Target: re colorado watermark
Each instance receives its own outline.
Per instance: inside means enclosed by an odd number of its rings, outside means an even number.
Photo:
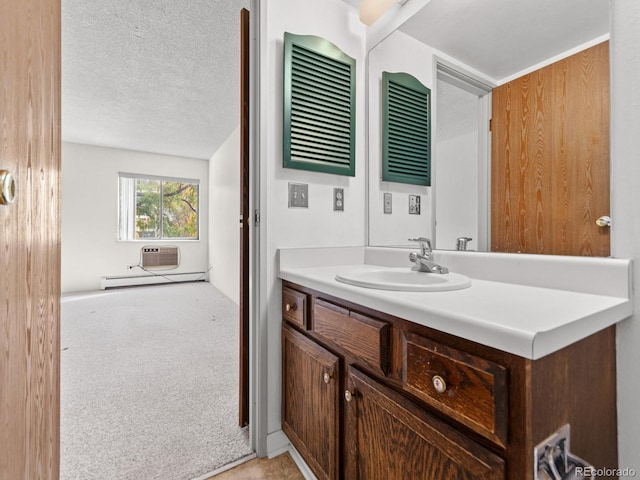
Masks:
[[[575,468],[575,474],[579,479],[580,477],[587,478],[602,478],[611,477],[626,478],[636,477],[636,473],[635,469],[627,467],[628,468],[606,468],[584,467],[579,466]]]

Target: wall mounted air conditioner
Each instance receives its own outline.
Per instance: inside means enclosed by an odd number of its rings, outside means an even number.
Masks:
[[[141,249],[142,267],[146,269],[166,269],[177,268],[179,264],[179,248],[175,246],[146,246]]]

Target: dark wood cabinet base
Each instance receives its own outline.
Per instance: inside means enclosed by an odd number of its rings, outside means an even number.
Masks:
[[[283,315],[283,430],[319,478],[370,479],[483,480],[535,480],[533,450],[537,445],[566,424],[571,424],[571,452],[598,468],[617,468],[615,325],[536,361],[487,347],[285,281],[286,301],[294,297],[304,311]]]

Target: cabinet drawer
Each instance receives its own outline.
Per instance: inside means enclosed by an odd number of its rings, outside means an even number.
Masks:
[[[288,321],[303,328],[307,328],[307,295],[298,291],[291,289],[287,287],[283,287],[282,294],[282,318]]]
[[[499,444],[505,446],[507,439],[507,402],[506,369],[502,366],[477,356],[439,344],[424,337],[408,332],[404,339],[403,374],[403,383],[406,390],[438,410],[464,425]]]
[[[390,326],[386,323],[338,306],[322,300],[315,299],[313,309],[313,331],[324,339],[328,340],[358,359],[379,373],[386,375],[388,371],[389,359]]]

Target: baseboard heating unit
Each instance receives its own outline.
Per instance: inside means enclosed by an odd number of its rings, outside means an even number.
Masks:
[[[104,290],[110,288],[114,288],[155,284],[174,283],[201,281],[207,281],[207,272],[189,272],[190,273],[156,274],[137,275],[121,276],[107,276],[101,277],[101,289]]]

